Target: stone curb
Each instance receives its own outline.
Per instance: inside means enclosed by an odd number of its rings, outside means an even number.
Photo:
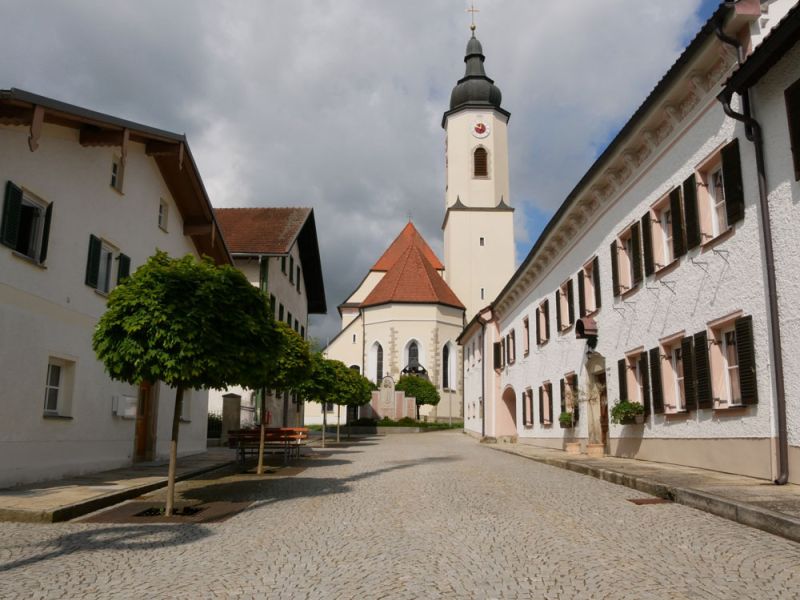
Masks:
[[[586,475],[672,501],[702,511],[800,543],[800,519],[785,514],[694,489],[669,485],[648,478],[594,466],[585,463],[554,457],[536,457],[520,453],[512,449],[484,445],[493,450],[510,454],[548,465]]]
[[[51,523],[67,521],[78,517],[122,502],[167,486],[167,477],[158,481],[110,493],[67,505],[61,505],[51,510],[33,511],[21,509],[0,509],[0,521]],[[181,481],[234,464],[237,461],[230,461],[192,470],[177,476],[175,481]]]

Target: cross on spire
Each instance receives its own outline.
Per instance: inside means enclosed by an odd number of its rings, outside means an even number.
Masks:
[[[470,8],[466,9],[465,12],[471,13],[471,23],[470,28],[473,33],[476,29],[475,20],[475,13],[480,12],[480,10],[474,7],[474,1],[470,1]]]

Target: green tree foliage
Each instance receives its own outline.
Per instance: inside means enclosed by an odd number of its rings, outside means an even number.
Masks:
[[[434,384],[427,379],[422,377],[410,375],[401,376],[395,387],[396,390],[404,392],[406,396],[415,398],[416,404],[418,408],[422,405],[437,405],[440,400],[440,396]]]
[[[281,338],[281,351],[274,361],[270,363],[265,373],[264,387],[273,388],[283,391],[289,391],[297,389],[300,385],[308,379],[311,371],[311,355],[309,344],[287,324],[282,322],[275,322],[274,325]]]
[[[172,515],[179,420],[184,389],[225,388],[231,384],[257,388],[281,350],[281,338],[274,327],[264,296],[237,270],[230,266],[217,266],[208,258],[198,261],[190,256],[174,260],[164,252],[159,251],[110,294],[106,311],[98,323],[93,336],[93,349],[112,378],[132,384],[162,381],[177,390],[173,422],[166,513]]]

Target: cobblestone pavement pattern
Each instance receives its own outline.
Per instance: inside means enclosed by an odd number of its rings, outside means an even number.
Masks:
[[[226,522],[206,525],[0,524],[0,598],[507,598],[797,598],[800,593],[800,545],[676,504],[636,506],[626,500],[644,495],[629,489],[484,448],[461,433],[447,432],[377,438],[337,450],[296,476],[273,480],[257,489],[258,503]],[[240,497],[252,493],[243,487]]]

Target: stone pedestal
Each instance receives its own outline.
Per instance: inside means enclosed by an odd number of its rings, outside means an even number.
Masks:
[[[241,396],[237,394],[229,393],[223,395],[222,426],[222,431],[220,436],[221,444],[225,445],[227,442],[229,430],[241,429]]]
[[[565,444],[565,448],[566,452],[570,454],[576,454],[574,455],[580,454],[581,450],[581,446],[580,442],[570,442]]]
[[[587,444],[587,455],[590,457],[603,457],[605,454],[605,444],[595,444],[589,443],[591,444]]]

